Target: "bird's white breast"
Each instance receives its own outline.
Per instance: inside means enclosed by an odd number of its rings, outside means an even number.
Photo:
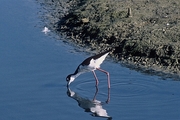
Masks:
[[[89,72],[95,70],[95,67],[94,67],[90,65],[86,66],[80,65],[79,68],[78,72],[81,74],[87,72]]]
[[[94,69],[99,68],[101,63],[97,60],[92,59],[90,62],[89,67]]]

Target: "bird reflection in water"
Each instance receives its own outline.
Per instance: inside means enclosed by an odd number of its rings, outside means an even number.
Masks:
[[[95,117],[100,117],[107,118],[107,120],[112,120],[112,117],[108,116],[108,113],[107,112],[102,106],[108,103],[109,103],[110,99],[110,89],[108,89],[108,97],[106,101],[107,102],[102,102],[98,100],[96,100],[96,96],[98,92],[98,87],[96,87],[96,90],[93,100],[87,99],[89,98],[84,98],[78,95],[79,94],[75,92],[70,89],[70,87],[67,87],[67,95],[71,98],[75,99],[78,103],[79,106],[85,110],[85,112],[89,112],[93,113],[91,115]]]

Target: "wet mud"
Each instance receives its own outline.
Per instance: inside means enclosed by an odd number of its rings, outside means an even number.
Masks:
[[[180,7],[180,2],[176,0],[140,0],[136,1],[130,0],[125,1],[125,0],[80,0],[66,0],[62,1],[60,0],[37,0],[43,5],[48,12],[45,17],[48,22],[47,25],[49,28],[58,34],[66,37],[68,41],[85,48],[89,51],[90,50],[103,51],[109,49],[113,49],[111,56],[113,58],[117,61],[120,61],[130,66],[132,65],[136,68],[144,69],[144,71],[157,71],[173,75],[180,75]]]

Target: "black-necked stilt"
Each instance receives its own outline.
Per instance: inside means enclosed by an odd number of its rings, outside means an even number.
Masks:
[[[72,82],[73,82],[75,78],[79,76],[79,75],[83,73],[92,71],[94,76],[96,80],[96,86],[98,85],[98,81],[99,82],[97,77],[95,73],[95,70],[98,70],[106,74],[107,75],[108,83],[108,88],[110,88],[110,81],[109,72],[106,71],[102,69],[100,69],[100,66],[105,59],[108,54],[109,54],[110,50],[103,52],[94,56],[92,56],[86,59],[77,67],[76,71],[72,74],[68,75],[66,79],[68,83],[66,84],[68,85]]]

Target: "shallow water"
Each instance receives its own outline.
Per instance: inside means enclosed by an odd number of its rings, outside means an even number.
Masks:
[[[69,89],[66,88],[66,83],[65,79],[68,74],[73,72],[81,61],[90,55],[80,52],[76,52],[73,47],[69,46],[61,41],[58,41],[53,37],[48,36],[54,33],[47,33],[47,35],[41,32],[44,27],[39,18],[38,13],[38,4],[30,0],[19,0],[18,2],[11,0],[2,0],[0,3],[0,15],[3,16],[0,20],[0,61],[1,65],[0,70],[0,120],[58,120],[73,119],[75,118],[81,120],[104,119],[111,117],[116,120],[165,120],[180,120],[180,82],[169,79],[163,79],[160,77],[141,73],[127,68],[108,60],[103,63],[102,68],[109,71],[111,80],[111,88],[109,92],[109,98],[110,100],[108,104],[106,102],[108,98],[108,93],[106,75],[96,70],[96,72],[100,82],[96,92],[95,81],[91,72],[79,76],[71,85]],[[102,115],[104,118],[97,117],[97,115]],[[93,101],[94,95],[96,100]],[[94,114],[90,111],[97,112]]]

